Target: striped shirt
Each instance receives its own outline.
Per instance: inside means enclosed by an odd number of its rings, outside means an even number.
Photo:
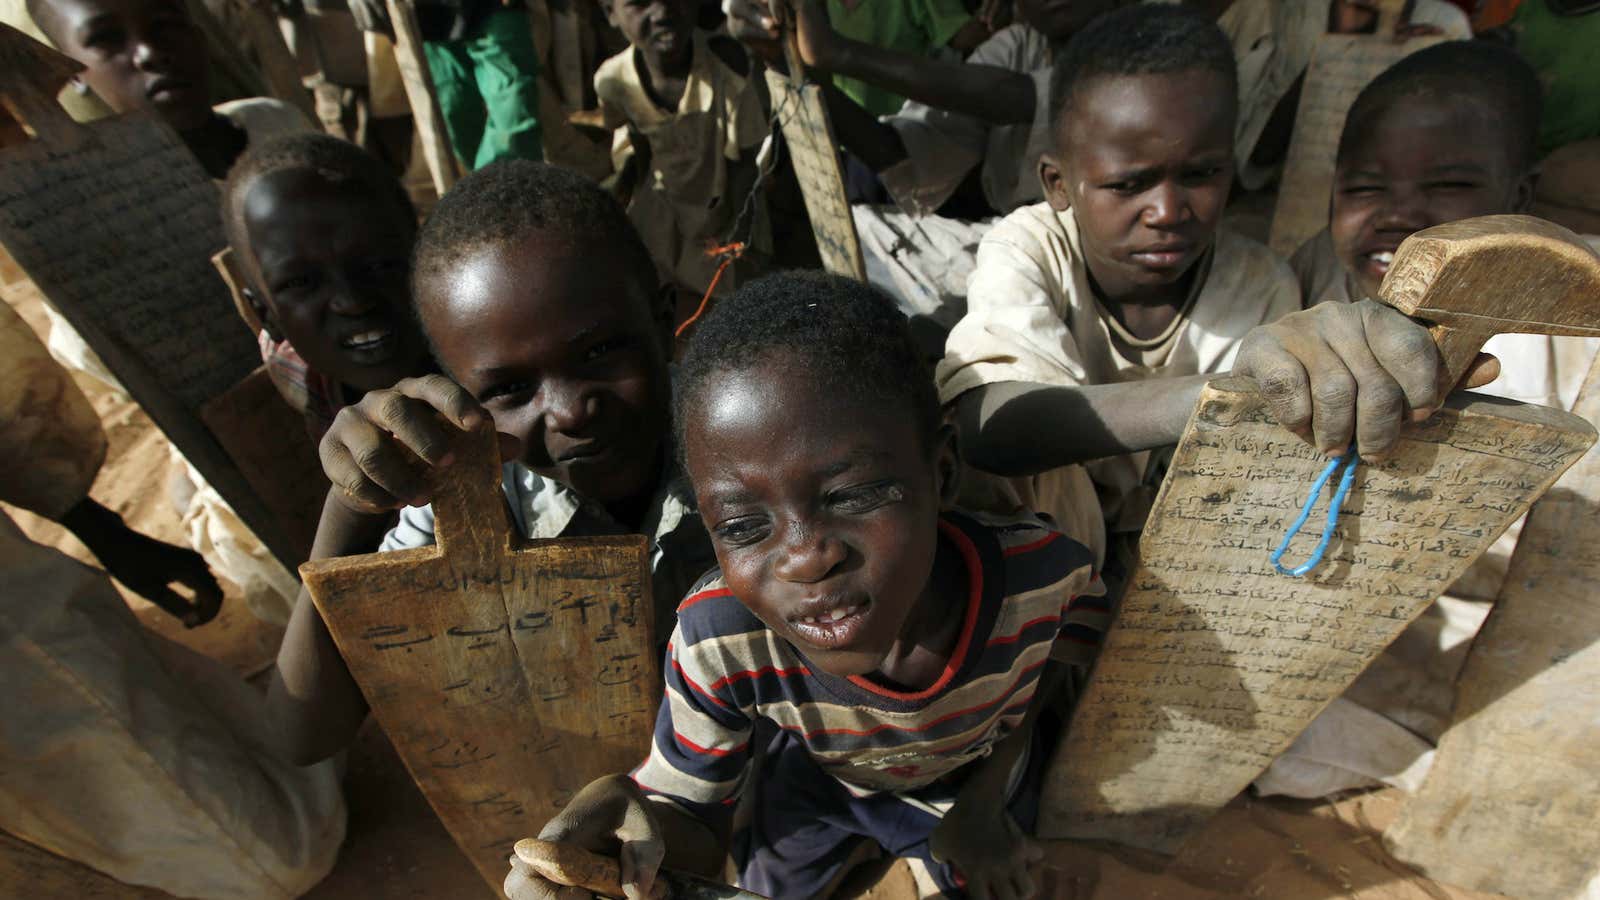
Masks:
[[[665,667],[666,688],[649,757],[633,776],[644,791],[706,821],[721,822],[742,793],[752,764],[751,735],[760,717],[799,737],[817,763],[855,796],[890,790],[934,803],[955,795],[946,775],[990,752],[1022,719],[1048,656],[1086,662],[1111,620],[1088,550],[1030,517],[1018,519],[952,513],[939,521],[942,538],[958,549],[969,574],[968,601],[958,639],[943,675],[931,686],[915,693],[892,690],[863,677],[840,678],[812,668],[799,650],[770,630],[727,589],[716,570],[681,604]]]

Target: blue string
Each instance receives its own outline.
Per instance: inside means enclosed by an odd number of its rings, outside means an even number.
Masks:
[[[1346,453],[1329,461],[1312,486],[1305,504],[1280,544],[1270,556],[1270,562],[1278,573],[1294,577],[1304,576],[1321,563],[1334,533],[1342,505],[1353,484],[1360,459],[1353,445]],[[1342,463],[1346,466],[1330,501],[1325,526],[1318,543],[1307,561],[1292,569],[1286,569],[1280,562],[1292,540],[1307,521],[1316,502],[1333,473]]]

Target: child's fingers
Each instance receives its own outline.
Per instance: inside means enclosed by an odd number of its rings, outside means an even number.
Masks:
[[[342,504],[365,513],[380,513],[392,510],[403,504],[397,497],[369,479],[349,445],[350,440],[354,439],[358,445],[369,446],[382,442],[383,437],[351,407],[339,412],[334,425],[321,442],[318,452],[324,471],[330,482],[338,490]]]
[[[1495,356],[1480,352],[1469,367],[1460,387],[1470,389],[1485,386],[1498,378],[1501,373],[1501,363]]]
[[[430,375],[417,378],[405,379],[395,385],[394,391],[423,402],[445,416],[454,425],[464,431],[472,430],[489,416],[486,410],[461,386],[441,375]]]
[[[341,430],[337,441],[324,440],[324,446],[330,448],[340,469],[338,478],[331,469],[328,473],[331,481],[344,488],[348,495],[392,508],[394,504],[394,498],[416,506],[426,502],[430,493],[425,479],[412,462],[394,446],[395,440],[387,430],[368,422],[360,422]]]
[[[1407,399],[1396,379],[1379,361],[1369,346],[1364,316],[1344,316],[1328,323],[1329,342],[1354,381],[1355,437],[1359,451],[1364,456],[1376,458],[1389,451],[1399,436]],[[1343,451],[1347,444],[1325,448],[1325,450]]]
[[[1399,386],[1409,407],[1415,411],[1431,410],[1440,402],[1439,367],[1440,359],[1435,343],[1424,327],[1393,309],[1375,301],[1363,301],[1358,304],[1367,345],[1378,362]]]
[[[1258,383],[1264,399],[1280,424],[1289,430],[1304,436],[1309,434],[1312,418],[1312,408],[1307,371],[1301,360],[1268,331],[1261,330],[1246,338],[1234,373],[1253,377]]]

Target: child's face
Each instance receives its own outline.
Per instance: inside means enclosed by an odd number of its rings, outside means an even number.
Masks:
[[[565,235],[536,231],[510,247],[486,247],[470,254],[447,274],[431,276],[416,283],[418,306],[440,365],[493,415],[497,429],[523,440],[525,464],[538,473],[568,485],[586,498],[604,504],[646,497],[658,483],[670,418],[671,310],[659,294],[654,296],[632,261],[606,244],[578,245]]]
[[[202,126],[210,114],[209,68],[204,53],[204,39],[191,20],[182,0],[50,0],[50,10],[40,24],[56,41],[62,51],[87,67],[78,77],[118,113],[141,109],[152,110],[179,131]]]
[[[1176,283],[1211,246],[1231,183],[1235,99],[1226,78],[1214,72],[1201,71],[1098,78],[1080,87],[1057,135],[1057,150],[1041,158],[1040,172],[1049,202],[1056,210],[1074,209],[1088,268],[1107,299],[1120,300]]]
[[[1368,137],[1347,148],[1336,167],[1329,230],[1338,257],[1368,296],[1375,296],[1398,246],[1410,234],[1431,226],[1476,216],[1523,212],[1532,200],[1533,179],[1513,169],[1501,118],[1464,98],[1403,97],[1366,124]]]
[[[657,66],[687,62],[692,52],[692,37],[694,18],[692,7],[686,0],[605,0],[609,21],[622,32],[629,42]]]
[[[1019,20],[1039,31],[1052,40],[1063,40],[1080,30],[1091,20],[1097,16],[1125,5],[1128,0],[1016,0],[1016,9]]]
[[[408,271],[415,224],[392,200],[370,196],[355,186],[336,186],[305,170],[285,170],[264,175],[247,188],[242,210],[248,246],[245,260],[253,259],[264,321],[286,338],[311,368],[363,392],[389,387],[402,378],[416,374],[427,350],[406,308],[409,298]]]
[[[947,436],[931,450],[905,408],[852,399],[819,387],[802,361],[782,353],[749,369],[716,376],[705,384],[683,429],[686,466],[728,587],[773,631],[799,648],[814,665],[836,676],[863,675],[878,669],[899,639],[928,625],[923,619],[938,544],[937,519],[948,488],[954,486],[954,454]]]

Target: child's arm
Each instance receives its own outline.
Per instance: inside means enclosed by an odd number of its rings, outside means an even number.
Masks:
[[[629,898],[662,897],[665,885],[655,880],[661,866],[711,877],[719,876],[725,849],[713,830],[705,823],[669,805],[649,801],[635,783],[624,774],[601,777],[587,786],[537,835],[541,840],[567,843],[619,859],[624,890]],[[508,900],[570,900],[587,895],[574,889],[564,889],[540,877],[525,863],[513,855],[503,889]]]
[[[1243,342],[1232,373],[1255,377],[1278,422],[1326,452],[1339,453],[1355,438],[1362,457],[1379,458],[1393,447],[1403,421],[1421,421],[1434,411],[1450,388],[1438,385],[1440,357],[1426,329],[1382,303],[1366,300],[1353,304],[1321,304],[1254,329]],[[1086,387],[1055,387],[1026,383],[994,383],[963,392],[955,404],[967,458],[979,467],[1007,475],[1032,474],[1087,459],[1177,443],[1207,375]],[[1498,373],[1498,366],[1481,364],[1469,374],[1465,387],[1485,384]]]
[[[796,26],[801,61],[818,71],[857,78],[926,105],[972,116],[994,124],[1028,124],[1035,118],[1036,89],[1032,77],[1002,67],[936,60],[877,47],[841,36],[828,24],[826,10],[819,0],[799,0],[796,11]],[[754,47],[775,44],[783,35],[765,0],[725,0],[731,34]]]
[[[190,628],[206,623],[217,615],[223,599],[222,590],[201,556],[195,551],[162,542],[129,528],[120,516],[86,496],[58,520],[79,539],[116,579],[128,588],[179,619]],[[174,583],[185,585],[194,596],[190,603],[170,587]]]
[[[319,449],[331,485],[310,556],[312,560],[375,551],[391,523],[394,511],[406,505],[422,506],[431,500],[423,468],[450,463],[451,429],[471,430],[487,414],[464,390],[442,375],[402,380],[394,388],[371,392],[358,403],[341,410]],[[285,757],[303,766],[325,758],[349,745],[368,708],[307,592],[302,586],[280,650],[268,694],[268,708]],[[516,455],[516,441],[502,434],[502,453]]]

